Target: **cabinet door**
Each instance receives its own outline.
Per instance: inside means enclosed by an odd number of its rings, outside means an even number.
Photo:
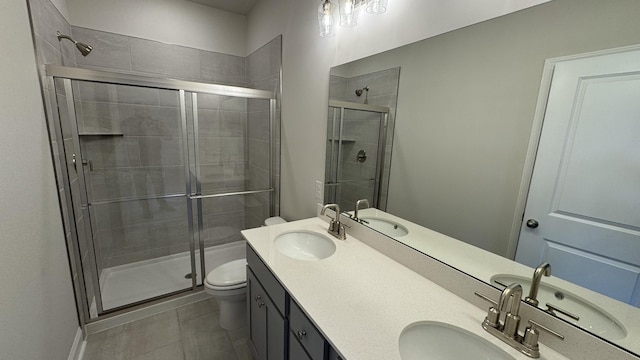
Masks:
[[[254,356],[261,360],[267,359],[266,355],[267,343],[267,318],[264,306],[264,301],[266,295],[260,284],[250,270],[247,270],[247,296],[249,327],[249,342],[251,350],[255,352]]]
[[[286,335],[288,328],[286,320],[280,313],[277,308],[251,270],[247,270],[248,299],[249,337],[249,342],[255,357],[260,360],[284,360],[286,351],[285,335]]]
[[[285,360],[285,350],[286,348],[285,337],[288,328],[286,320],[282,317],[274,303],[271,300],[268,295],[265,299],[264,304],[266,319],[266,328],[264,331],[266,332],[267,360]]]

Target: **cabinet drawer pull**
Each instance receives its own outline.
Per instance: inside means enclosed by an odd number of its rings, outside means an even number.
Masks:
[[[259,309],[260,308],[266,304],[263,302],[259,302],[258,305]]]
[[[297,335],[298,339],[302,340],[302,339],[306,334],[307,333],[303,330],[301,331],[297,331]]]
[[[261,300],[261,296],[259,295],[257,295],[255,299],[257,301]]]

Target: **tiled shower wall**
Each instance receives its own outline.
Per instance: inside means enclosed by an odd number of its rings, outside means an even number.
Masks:
[[[115,199],[185,192],[182,145],[180,137],[177,92],[120,86],[74,82],[75,101],[80,131],[83,150],[92,155],[84,169],[88,184],[89,198],[96,203]],[[32,13],[38,65],[43,79],[43,64],[51,64],[237,86],[245,86],[279,91],[281,38],[277,38],[246,58],[168,44],[83,28],[70,26],[49,0],[29,0]],[[267,132],[268,128],[268,101],[238,99],[200,94],[198,99],[200,131],[201,175],[204,194],[267,188],[268,183]],[[98,265],[100,269],[184,251],[188,249],[186,230],[186,204],[183,198],[94,205],[93,224]],[[243,239],[238,230],[260,225],[269,212],[265,195],[218,198],[203,200],[203,218],[205,247]],[[70,42],[58,42],[55,34],[57,30],[93,46],[94,50],[86,58],[78,54]],[[83,236],[88,217],[77,214],[79,252],[88,267],[89,244]],[[58,182],[63,202],[65,197],[61,174],[65,170],[54,152]],[[75,247],[68,221],[65,212],[65,228],[71,246]],[[79,192],[77,176],[71,179],[75,201]],[[121,133],[125,136],[93,136],[101,132]],[[58,150],[60,140],[53,136],[53,150]],[[48,119],[52,119],[53,108],[47,103]],[[67,130],[64,136],[69,145],[73,141]],[[50,88],[43,81],[46,100]],[[73,267],[74,281],[78,279],[78,269]],[[274,184],[277,192],[280,183],[277,179]],[[188,122],[193,120],[188,108]],[[191,100],[187,92],[187,107]],[[275,123],[279,125],[279,110]]]
[[[339,195],[341,209],[348,210],[354,209],[356,200],[366,198],[370,199],[373,193],[376,165],[378,143],[379,115],[360,111],[346,110],[343,128],[343,138],[347,140],[342,142],[342,158],[340,159],[343,184],[336,189]],[[395,110],[397,102],[400,68],[394,68],[349,78],[331,76],[330,83],[330,98],[340,100],[358,103],[365,103],[389,107],[390,111],[386,141],[384,169],[382,179],[380,203],[377,208],[386,209],[391,155],[395,118]],[[362,162],[357,162],[357,155],[360,150],[365,150],[368,159]],[[369,92],[363,92],[358,98],[354,90],[369,86]],[[333,112],[329,110],[329,124],[332,120]]]
[[[280,175],[280,120],[280,93],[281,47],[282,42],[280,36],[254,52],[247,57],[247,87],[275,92],[277,96],[276,113],[271,136],[273,143],[273,153],[269,154],[269,141],[270,131],[269,123],[270,107],[267,101],[249,99],[248,108],[247,134],[248,148],[248,189],[255,190],[261,190],[268,189],[269,185],[268,177],[269,171],[269,155],[273,160],[273,192],[275,213],[279,215]],[[269,216],[269,207],[261,204],[269,204],[270,193],[261,193],[247,196],[246,218],[248,228],[261,226],[265,218]]]

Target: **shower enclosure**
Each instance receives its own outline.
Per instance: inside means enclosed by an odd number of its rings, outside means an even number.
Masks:
[[[276,187],[274,172],[276,98],[273,92],[253,89],[54,66],[46,66],[47,80],[52,91],[53,125],[50,131],[55,132],[54,150],[64,159],[58,181],[64,184],[66,198],[61,199],[63,211],[69,211],[74,224],[66,224],[77,247],[72,265],[81,268],[75,287],[80,290],[83,310],[87,319],[159,298],[195,290],[204,280],[208,271],[224,262],[244,256],[244,245],[240,230],[261,225],[265,218],[276,215],[274,196]]]
[[[357,199],[368,199],[372,207],[384,209],[384,203],[383,198],[387,188],[388,176],[384,176],[386,167],[388,169],[387,153],[391,151],[387,147],[387,132],[389,116],[389,108],[382,106],[335,100],[329,102],[326,162],[325,177],[325,203],[336,203],[344,210],[354,209]]]

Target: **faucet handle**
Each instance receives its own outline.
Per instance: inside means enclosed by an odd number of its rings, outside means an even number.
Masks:
[[[483,294],[477,293],[479,292],[474,292],[475,295],[492,304],[493,306],[490,307],[483,323],[483,326],[488,326],[496,329],[500,327],[500,310],[496,308],[498,303],[487,296]]]
[[[530,326],[526,328],[522,344],[526,347],[533,351],[537,352],[539,348],[538,343],[539,334],[539,330],[542,330],[560,339],[560,340],[564,340],[564,336],[536,322],[532,320],[528,320]]]

